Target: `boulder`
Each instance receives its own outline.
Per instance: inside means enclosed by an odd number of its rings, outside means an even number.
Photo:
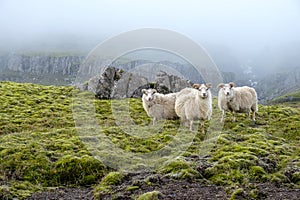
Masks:
[[[126,74],[125,72],[119,80],[115,85],[112,92],[111,97],[112,98],[122,98],[141,97],[142,95],[140,91],[140,95],[137,91],[138,90],[143,86],[148,84],[148,80],[144,77],[136,74],[130,73],[127,72]]]
[[[183,89],[187,87],[191,87],[192,83],[189,81],[174,75],[170,75],[163,71],[161,71],[157,73],[155,80],[155,86],[158,91],[165,94],[165,93],[178,92]]]
[[[111,98],[111,94],[116,82],[120,79],[122,75],[122,71],[119,69],[112,67],[107,67],[102,74],[96,76],[91,78],[88,82],[88,90],[94,93],[97,98],[102,99],[109,99]]]

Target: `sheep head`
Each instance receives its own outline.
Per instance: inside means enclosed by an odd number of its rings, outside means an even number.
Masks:
[[[155,89],[142,89],[143,97],[144,99],[148,101],[152,101],[154,98],[154,94],[158,91]]]
[[[235,87],[235,83],[231,82],[227,84],[221,83],[218,85],[218,88],[220,88],[226,97],[234,96],[233,95],[233,87]]]
[[[206,84],[194,84],[192,87],[200,91],[200,95],[202,99],[203,97],[203,99],[208,97],[208,91],[212,86],[212,84],[210,83]]]

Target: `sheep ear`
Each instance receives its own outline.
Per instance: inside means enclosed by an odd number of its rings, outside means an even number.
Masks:
[[[211,83],[207,83],[206,86],[208,89],[212,87],[212,84]]]
[[[146,94],[147,90],[146,89],[142,89],[142,93]]]
[[[193,84],[192,87],[196,89],[198,89],[200,86],[200,84]]]
[[[234,82],[230,82],[229,84],[231,88],[234,87],[235,87],[235,83]]]
[[[157,93],[157,90],[155,89],[151,90],[154,92],[152,93]]]
[[[219,83],[217,87],[219,88],[223,88],[224,87],[224,83],[220,83],[220,85]]]

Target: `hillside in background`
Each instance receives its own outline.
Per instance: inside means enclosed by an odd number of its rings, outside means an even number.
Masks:
[[[0,80],[35,83],[45,85],[72,85],[76,79],[77,73],[85,59],[84,54],[74,53],[57,53],[26,53],[20,54],[14,53],[6,54],[4,53],[0,55]],[[221,59],[219,66],[218,66],[222,74],[224,82],[234,81],[239,86],[246,85],[255,87],[258,92],[259,99],[261,103],[266,103],[271,100],[284,94],[300,89],[300,67],[284,67],[283,69],[271,70],[262,74],[253,67],[253,63],[244,64],[238,67],[237,63],[231,68],[227,67],[227,62],[217,56],[217,59]],[[117,59],[110,65],[128,71],[135,71],[144,76],[149,80],[153,79],[159,69],[163,70],[174,75],[182,77],[195,83],[199,82],[203,82],[203,78],[199,74],[193,66],[182,58],[169,53],[158,53],[154,51],[134,52]],[[95,76],[96,74],[95,70],[99,69],[99,64],[95,61],[86,73]],[[153,60],[153,55],[156,59]]]
[[[192,133],[181,127],[179,120],[166,120],[159,129],[153,126],[142,107],[141,99],[97,100],[92,93],[77,90],[70,86],[45,86],[27,83],[0,82],[0,199],[42,199],[46,197],[57,199],[110,199],[114,198],[137,199],[161,199],[165,198],[182,199],[189,197],[206,199],[210,198],[227,199],[298,199],[300,192],[300,149],[299,145],[300,135],[299,102],[259,106],[259,114],[255,123],[249,122],[243,114],[238,115],[237,122],[233,123],[229,115],[221,130],[209,126],[221,117],[214,100],[212,121],[205,124],[208,133],[205,137],[200,131]],[[94,157],[96,152],[104,149],[103,157],[108,157],[110,161],[121,159],[133,162],[137,157],[118,157],[119,153],[103,147],[107,144],[101,142],[105,137],[122,152],[140,155],[158,151],[166,147],[166,154],[175,147],[167,146],[176,140],[185,138],[191,136],[187,148],[178,151],[179,155],[174,158],[166,156],[156,158],[162,162],[149,168],[145,165],[133,165],[126,170],[119,170]],[[92,126],[94,122],[100,127],[96,129]],[[82,135],[83,131],[91,135]],[[178,135],[186,136],[178,139]]]

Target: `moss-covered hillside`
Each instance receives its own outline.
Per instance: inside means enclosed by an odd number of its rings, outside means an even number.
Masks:
[[[270,103],[274,104],[279,103],[288,103],[294,105],[296,105],[297,107],[299,100],[300,102],[300,90],[299,90],[289,93],[286,94],[278,97],[272,100]]]
[[[98,100],[93,98],[89,92],[81,92],[71,87],[44,86],[24,83],[0,82],[0,199],[25,199],[35,192],[55,187],[93,187],[95,199],[100,199],[106,195],[113,195],[122,190],[121,186],[126,180],[131,169],[116,170],[107,160],[117,159],[115,163],[119,162],[115,155],[114,149],[105,148],[110,150],[105,156],[103,152],[103,140],[107,139],[121,152],[127,152],[126,157],[120,158],[120,162],[126,160],[132,165],[136,163],[143,163],[139,167],[131,166],[134,170],[147,169],[149,173],[178,180],[190,180],[223,187],[232,199],[240,197],[247,199],[260,197],[259,184],[269,182],[281,186],[300,187],[300,113],[299,106],[278,105],[260,106],[257,120],[254,124],[247,120],[245,115],[238,115],[237,122],[233,123],[229,114],[226,122],[219,130],[210,126],[215,119],[205,125],[209,134],[215,136],[214,141],[210,143],[209,151],[203,152],[203,145],[207,145],[206,137],[199,131],[193,135],[186,129],[181,128],[178,120],[168,120],[158,128],[151,126],[152,122],[147,116],[142,107],[141,99],[109,100]],[[147,195],[156,196],[160,191],[151,192],[142,190],[141,184],[151,185],[153,180],[148,178],[140,181],[138,185],[124,186],[123,191],[132,192],[132,198],[146,199]],[[161,154],[157,154],[157,160],[161,159],[161,165],[154,165],[148,169],[145,162],[139,162],[133,155],[150,155],[164,148]],[[187,139],[193,137],[178,153],[175,158],[165,156],[173,147],[173,142],[180,139],[184,142],[185,134]],[[108,157],[102,161],[95,158],[101,150],[101,157]],[[214,114],[220,113],[214,101]],[[152,130],[156,134],[149,134]]]

